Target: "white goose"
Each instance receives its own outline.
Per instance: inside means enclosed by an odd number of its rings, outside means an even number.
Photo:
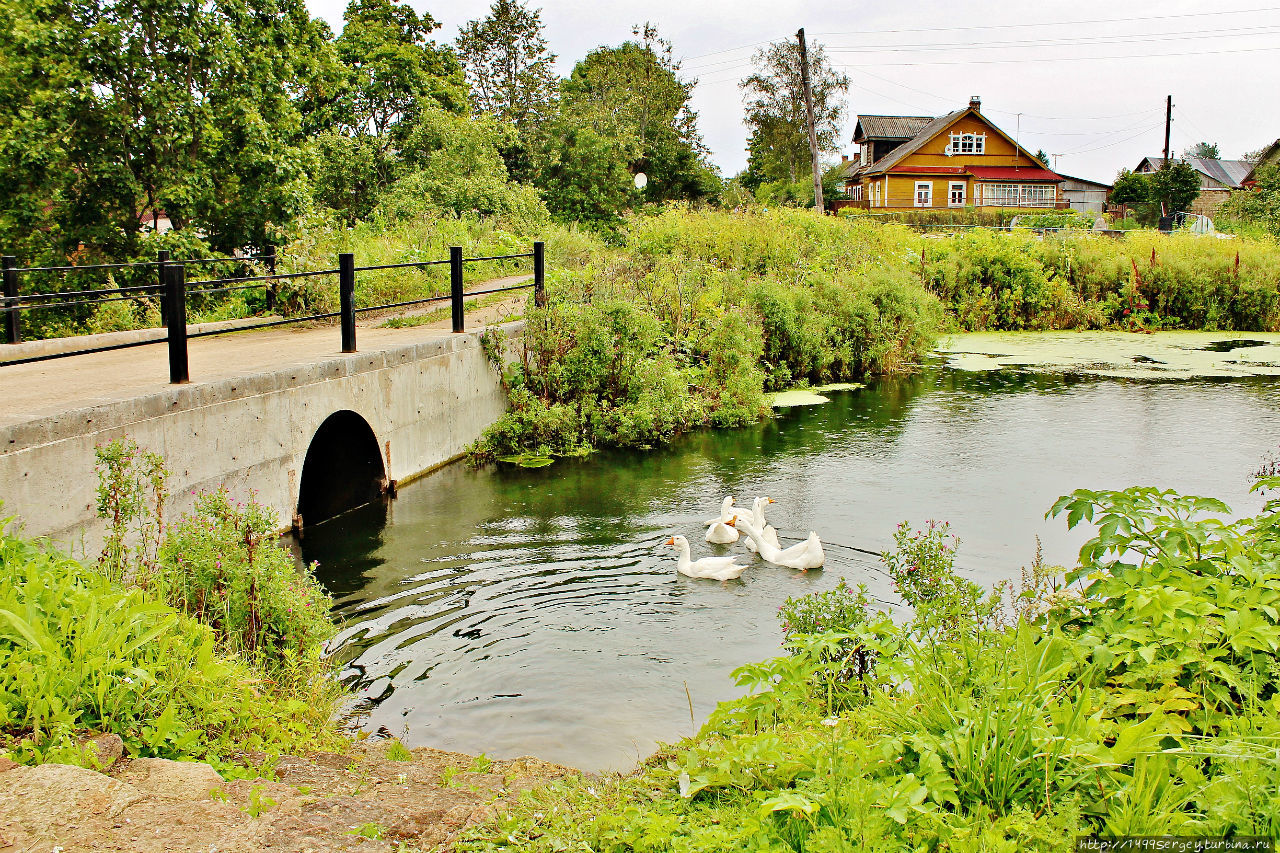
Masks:
[[[708,529],[704,537],[706,541],[715,544],[731,544],[739,540],[739,532],[729,524],[735,517],[733,510],[734,500],[733,496],[726,496],[722,502],[720,518],[707,521]]]
[[[704,557],[696,561],[691,560],[689,543],[686,537],[679,535],[666,540],[665,545],[673,545],[680,549],[677,567],[678,573],[694,578],[712,579],[724,581],[738,578],[747,567],[736,563],[734,557]]]
[[[776,529],[768,523],[765,517],[765,507],[776,502],[772,499],[764,496],[755,498],[753,505],[751,522],[755,528],[761,531],[762,538],[775,547],[780,548]],[[754,542],[749,537],[746,542],[746,547],[754,553],[758,550]]]
[[[773,564],[800,570],[819,568],[825,563],[825,556],[818,536],[811,531],[807,540],[782,550],[763,539],[760,531],[751,524],[740,517],[733,524],[752,540],[757,547],[757,552],[765,561]]]

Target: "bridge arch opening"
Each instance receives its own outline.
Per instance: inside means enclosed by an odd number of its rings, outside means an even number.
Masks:
[[[294,520],[295,530],[324,521],[347,511],[381,499],[388,490],[388,481],[377,439],[372,429],[365,419],[354,411],[342,410],[331,415],[320,425],[307,450],[301,474],[297,515]]]

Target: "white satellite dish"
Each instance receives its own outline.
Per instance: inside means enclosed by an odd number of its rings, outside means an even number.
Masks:
[[[648,180],[646,174],[642,172],[635,174],[634,181],[635,186],[638,190],[642,190],[647,186]]]

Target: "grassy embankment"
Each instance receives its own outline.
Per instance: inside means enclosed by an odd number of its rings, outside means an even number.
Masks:
[[[1077,232],[1061,236],[973,231],[934,239],[893,223],[817,217],[806,211],[737,214],[670,209],[631,221],[611,246],[582,233],[551,231],[551,303],[546,311],[530,311],[519,363],[505,374],[513,408],[472,451],[477,460],[524,454],[526,458],[576,453],[598,446],[650,446],[696,426],[734,426],[759,418],[764,392],[792,385],[848,381],[912,368],[943,330],[1149,329],[1154,328],[1280,330],[1280,247],[1273,242],[1134,232],[1121,241]]]
[[[328,598],[308,570],[299,574],[292,555],[277,544],[275,518],[252,500],[242,506],[221,490],[198,498],[194,514],[164,528],[160,516],[166,477],[161,460],[125,440],[99,448],[99,509],[111,526],[104,551],[95,565],[74,561],[46,543],[25,540],[12,530],[0,530],[0,752],[21,763],[61,762],[95,767],[98,754],[84,743],[97,734],[118,734],[129,756],[205,760],[233,775],[246,752],[277,754],[339,744],[333,716],[340,693],[321,648],[334,631]]]
[[[983,590],[953,574],[954,544],[944,526],[902,527],[886,564],[915,617],[904,626],[870,610],[864,597],[845,588],[787,603],[781,614],[789,655],[735,671],[748,696],[720,706],[696,737],[657,753],[635,775],[576,778],[527,794],[511,811],[471,833],[464,851],[704,851],[1070,851],[1080,835],[1280,836],[1280,500],[1271,500],[1261,515],[1227,527],[1204,516],[1226,511],[1218,502],[1140,488],[1119,492],[1077,492],[1057,502],[1052,513],[1098,524],[1097,536],[1083,547],[1070,592],[1058,589],[1053,571],[1034,563],[1019,589]]]

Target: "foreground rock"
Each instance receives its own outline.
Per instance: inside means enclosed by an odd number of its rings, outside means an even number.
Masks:
[[[530,758],[488,763],[464,755],[428,749],[413,750],[410,761],[387,760],[383,743],[356,745],[350,753],[281,758],[267,777],[248,781],[224,781],[210,765],[150,759],[120,762],[108,775],[68,765],[0,766],[0,853],[99,851],[201,851],[282,851],[288,853],[335,851],[448,850],[461,829],[490,818],[506,799],[534,785],[573,773],[571,769]]]

